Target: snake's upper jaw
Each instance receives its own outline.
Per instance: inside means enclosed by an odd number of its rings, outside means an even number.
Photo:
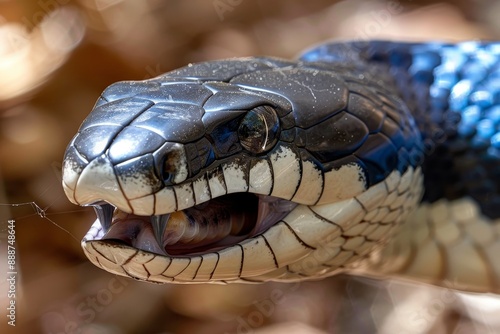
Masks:
[[[221,197],[187,209],[166,214],[151,216],[141,216],[123,212],[108,204],[95,204],[94,208],[97,216],[97,221],[87,235],[85,241],[92,240],[117,241],[141,250],[161,255],[191,255],[224,248],[235,244],[250,236],[261,233],[277,222],[295,208],[297,204],[286,200],[265,196],[258,196],[251,194],[240,193]]]

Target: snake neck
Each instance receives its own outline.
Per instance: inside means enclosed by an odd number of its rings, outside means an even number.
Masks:
[[[500,154],[500,77],[498,43],[467,42],[458,44],[428,43],[400,43],[379,41],[326,44],[305,53],[301,58],[308,61],[348,62],[362,66],[368,70],[378,72],[377,77],[386,85],[392,85],[411,112],[420,130],[425,147],[425,158],[422,168],[425,178],[424,184],[425,188],[424,201],[433,202],[442,198],[452,200],[467,196],[471,197],[480,203],[483,214],[491,218],[500,218],[500,184],[495,183]]]

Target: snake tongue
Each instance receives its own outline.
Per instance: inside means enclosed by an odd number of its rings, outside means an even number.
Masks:
[[[150,218],[150,222],[152,226],[154,235],[156,240],[161,247],[164,243],[164,233],[166,229],[168,220],[169,220],[170,214],[165,214],[163,215],[159,215],[151,216]]]

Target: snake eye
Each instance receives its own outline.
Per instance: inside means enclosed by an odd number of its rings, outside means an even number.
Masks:
[[[279,120],[275,110],[269,106],[259,106],[249,111],[241,121],[238,130],[238,134],[241,145],[247,150],[253,153],[261,153],[268,150],[276,144],[279,132]]]

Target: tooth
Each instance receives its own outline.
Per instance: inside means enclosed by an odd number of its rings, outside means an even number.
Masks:
[[[94,210],[101,225],[104,231],[105,232],[106,232],[110,229],[113,214],[114,208],[112,205],[108,204],[105,204],[101,205],[94,205]]]
[[[150,217],[150,221],[152,226],[155,237],[160,247],[163,247],[165,228],[166,230],[168,219],[169,221],[170,214],[166,214],[162,215],[158,215],[152,216]]]

